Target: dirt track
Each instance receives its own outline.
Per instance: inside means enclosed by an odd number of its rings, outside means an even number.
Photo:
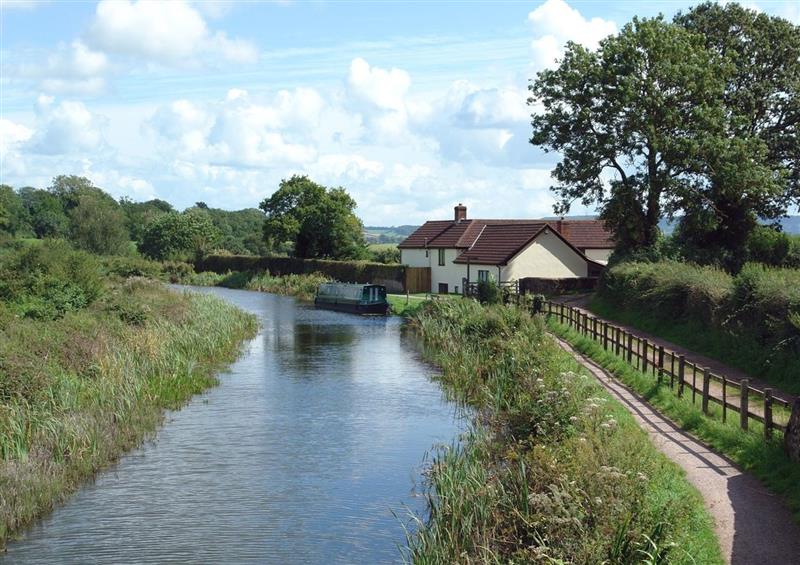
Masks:
[[[789,510],[778,497],[768,492],[756,478],[742,471],[730,460],[713,452],[710,448],[683,431],[671,421],[653,410],[644,400],[611,376],[594,362],[572,349],[570,345],[554,336],[561,347],[570,353],[597,378],[604,387],[629,410],[636,420],[649,435],[655,446],[683,469],[690,483],[698,489],[704,498],[706,507],[715,521],[715,528],[723,554],[728,563],[735,565],[800,565],[800,526],[793,520]]]

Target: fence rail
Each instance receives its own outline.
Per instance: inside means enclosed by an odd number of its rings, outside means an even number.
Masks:
[[[647,340],[574,307],[543,300],[540,311],[548,316],[554,316],[562,323],[575,330],[580,334],[601,344],[604,349],[624,358],[628,363],[643,372],[652,374],[660,384],[669,380],[669,387],[680,397],[690,394],[693,405],[699,399],[703,413],[710,414],[709,405],[713,403],[721,407],[722,422],[727,422],[728,412],[738,413],[739,427],[747,430],[751,419],[763,424],[765,440],[771,439],[775,431],[785,432],[792,407],[790,402],[774,396],[771,388],[760,389],[750,385],[748,378],[738,381],[729,379],[695,363],[676,353],[651,343]]]

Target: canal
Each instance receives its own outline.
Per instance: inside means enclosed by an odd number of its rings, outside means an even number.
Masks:
[[[283,296],[217,288],[201,288],[195,291],[215,294],[258,316],[262,327],[257,337],[246,345],[242,357],[220,376],[220,385],[197,397],[180,411],[170,413],[154,440],[127,455],[26,532],[21,540],[10,544],[2,563],[388,563],[400,561],[409,512],[424,513],[425,503],[419,492],[425,455],[436,443],[451,443],[463,425],[456,408],[445,400],[438,385],[430,380],[433,369],[421,361],[411,338],[404,336],[399,318],[367,318],[320,310]]]

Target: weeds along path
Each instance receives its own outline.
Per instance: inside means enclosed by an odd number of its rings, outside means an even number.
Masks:
[[[614,378],[596,363],[576,351],[568,344],[556,336],[552,336],[561,347],[575,357],[633,416],[650,437],[655,446],[685,471],[688,481],[702,493],[707,508],[715,521],[715,528],[723,555],[731,565],[767,564],[774,565],[797,565],[800,561],[800,526],[794,521],[790,512],[778,497],[768,492],[756,478],[742,471],[730,460],[712,451],[705,445],[682,430],[671,421],[653,410],[644,400]]]
[[[782,390],[767,382],[753,377],[740,369],[731,366],[717,360],[700,354],[662,338],[629,325],[610,320],[598,315],[588,308],[592,295],[588,294],[553,297],[553,302],[559,302],[567,306],[571,306],[595,317],[599,320],[603,320],[628,332],[648,340],[649,344],[659,345],[680,355],[684,355],[686,359],[703,367],[708,367],[714,374],[723,375],[731,381],[738,383],[743,379],[749,379],[751,386],[760,389],[771,388],[775,397],[791,402],[795,400],[795,395]],[[721,388],[716,383],[712,383],[712,395],[721,396]],[[761,409],[757,406],[751,406],[751,411],[764,415]],[[734,395],[728,400],[738,404],[738,396]],[[800,558],[795,562],[800,563]]]

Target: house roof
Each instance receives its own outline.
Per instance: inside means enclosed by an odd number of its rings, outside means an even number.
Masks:
[[[471,247],[455,259],[454,263],[474,263],[478,264],[499,265],[504,264],[514,256],[518,251],[524,247],[547,226],[547,222],[530,222],[526,223],[499,223],[485,224],[480,235]]]
[[[401,248],[425,248],[427,244],[454,224],[454,222],[449,220],[435,220],[433,221],[428,221],[417,229],[402,242],[397,246]]]
[[[603,220],[563,220],[561,223],[561,234],[571,243],[577,248],[586,249],[610,249],[614,248],[613,234],[605,228]]]
[[[574,247],[581,249],[610,249],[614,247],[613,236],[605,227],[601,220],[534,220],[471,219],[458,222],[450,221],[428,221],[397,246],[402,249],[425,248],[450,248],[469,249],[476,245],[489,226],[537,226],[540,230],[544,225],[548,225]],[[510,229],[503,230],[493,229],[489,231],[493,238],[499,238],[509,241],[528,228]]]

